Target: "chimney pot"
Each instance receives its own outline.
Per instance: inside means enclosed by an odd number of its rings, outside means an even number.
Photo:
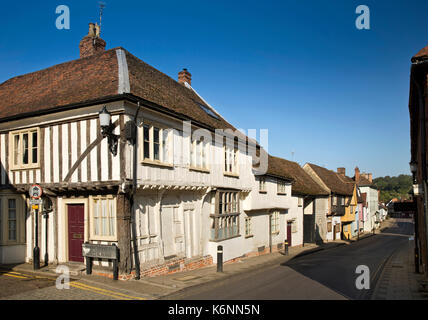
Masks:
[[[178,73],[178,82],[184,85],[185,81],[186,82],[190,85],[191,85],[191,75],[186,68],[182,68],[184,69]]]

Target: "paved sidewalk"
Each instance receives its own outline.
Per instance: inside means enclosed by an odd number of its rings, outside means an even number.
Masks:
[[[418,288],[419,287],[418,282],[420,275],[415,273],[414,260],[414,241],[409,239],[408,243],[399,248],[388,258],[372,295],[371,300],[419,300],[423,298]]]
[[[397,249],[385,262],[385,264],[374,289],[371,299],[374,300],[417,300],[426,299],[419,290],[419,281],[422,280],[423,274],[415,274],[414,255],[414,241],[412,236],[409,236],[409,241],[405,244]],[[387,227],[395,227],[399,219],[392,219],[388,221]]]
[[[26,292],[18,295],[7,297],[7,299],[22,299],[63,300],[73,299],[77,300],[96,299],[118,299],[122,298],[137,299],[155,299],[166,298],[170,295],[194,286],[203,285],[213,281],[217,282],[222,281],[275,264],[281,264],[299,256],[305,255],[347,244],[347,241],[338,241],[325,243],[321,245],[307,244],[303,247],[289,248],[289,254],[285,255],[279,252],[248,258],[242,258],[239,262],[225,263],[223,269],[224,273],[216,273],[216,264],[195,270],[160,276],[152,277],[145,277],[140,280],[116,281],[105,277],[93,275],[72,275],[71,278],[76,285],[70,290],[58,290],[55,286]],[[43,268],[34,272],[30,264],[23,264],[12,267],[12,271],[48,277],[55,279],[59,275],[54,273],[54,269],[50,268]],[[94,294],[87,291],[92,290]]]

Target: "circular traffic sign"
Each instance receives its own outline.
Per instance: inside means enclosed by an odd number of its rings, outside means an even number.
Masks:
[[[29,192],[30,197],[34,199],[40,199],[40,196],[41,198],[43,192],[41,186],[36,184],[35,184],[31,186]]]

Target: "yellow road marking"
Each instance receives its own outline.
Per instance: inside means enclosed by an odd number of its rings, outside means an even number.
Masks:
[[[97,289],[93,289],[87,288],[83,286],[79,286],[81,285],[76,283],[71,282],[70,285],[76,288],[84,290],[91,292],[94,292],[103,295],[111,297],[118,299],[125,300],[131,300],[126,298],[125,298],[111,294],[108,294],[101,291]]]
[[[132,296],[122,293],[115,291],[104,289],[98,287],[94,287],[80,282],[72,282],[75,284],[91,289],[102,291],[107,293],[124,297],[131,299],[143,300],[147,300],[147,299],[139,297]]]
[[[15,275],[16,274],[6,273],[2,273],[1,275],[12,277],[22,279],[28,279],[28,277]]]

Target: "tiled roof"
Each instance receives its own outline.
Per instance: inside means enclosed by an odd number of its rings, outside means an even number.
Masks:
[[[276,157],[269,155],[268,175],[269,174],[281,175],[293,180],[292,191],[293,194],[316,195],[328,195],[329,193],[317,184],[303,169],[298,163],[287,160],[282,158]]]
[[[220,116],[217,119],[207,114],[199,105],[203,105],[210,109],[195,92],[137,58],[122,48],[115,48],[96,54],[53,66],[49,68],[9,79],[0,85],[0,118],[7,118],[17,116],[33,116],[35,112],[45,112],[90,102],[119,96],[124,93],[149,101],[170,112],[211,127],[223,129],[228,128],[233,129],[235,128]],[[121,68],[127,70],[126,74],[120,70],[120,55],[125,57],[125,65]],[[123,86],[124,81],[127,85]]]
[[[308,163],[308,165],[319,177],[330,190],[334,193],[342,195],[347,195],[352,196],[354,188],[354,181],[350,178],[346,176],[341,176],[337,173],[333,171],[319,166],[314,164]]]

